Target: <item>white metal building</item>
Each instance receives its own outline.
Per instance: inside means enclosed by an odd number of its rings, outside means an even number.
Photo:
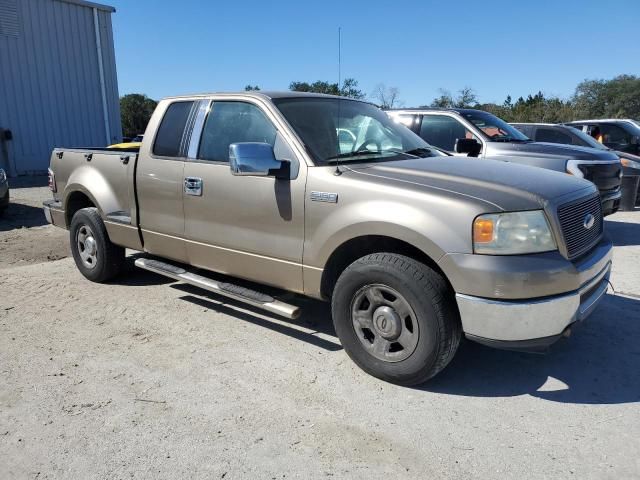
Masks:
[[[55,147],[103,146],[120,141],[122,136],[111,15],[116,10],[112,7],[81,0],[0,0],[0,165],[13,175],[47,172],[51,150]]]

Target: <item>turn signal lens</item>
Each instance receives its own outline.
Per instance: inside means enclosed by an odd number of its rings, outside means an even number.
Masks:
[[[494,227],[494,223],[492,219],[479,218],[475,218],[473,231],[474,243],[488,243],[493,241]]]

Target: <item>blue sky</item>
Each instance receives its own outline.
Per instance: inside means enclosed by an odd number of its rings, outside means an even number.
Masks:
[[[285,90],[291,81],[337,80],[337,29],[342,27],[342,76],[355,78],[364,92],[370,94],[378,83],[397,87],[406,107],[429,103],[444,88],[454,91],[465,86],[474,88],[482,102],[502,102],[508,93],[514,98],[541,90],[546,94],[569,97],[578,83],[585,78],[609,78],[622,73],[640,75],[640,0],[535,0],[504,2],[469,0],[373,1],[234,1],[103,0],[117,9],[113,19],[120,93],[145,93],[153,98],[185,93],[242,90],[246,84],[258,84],[262,89]]]

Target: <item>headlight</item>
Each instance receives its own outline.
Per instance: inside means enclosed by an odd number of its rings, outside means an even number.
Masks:
[[[0,170],[0,183],[2,183],[6,182],[7,178],[6,173],[1,167]]]
[[[625,167],[636,169],[640,170],[640,162],[638,162],[631,160],[627,158],[621,157],[620,160],[622,165]]]
[[[556,250],[557,246],[543,210],[529,211],[479,215],[474,221],[473,228],[473,239],[474,253],[498,255],[506,255],[536,253]]]

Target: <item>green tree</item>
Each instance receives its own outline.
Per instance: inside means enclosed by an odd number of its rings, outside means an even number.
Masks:
[[[471,87],[466,86],[459,90],[457,95],[455,98],[450,91],[445,89],[439,88],[440,96],[434,99],[431,104],[432,107],[443,108],[470,108],[475,107],[478,103],[477,95]]]
[[[244,89],[246,91],[259,91],[261,90],[259,86],[257,85],[253,85],[247,84]]]
[[[312,83],[296,81],[290,82],[289,89],[293,91],[304,92],[309,92],[334,95],[349,97],[350,98],[361,99],[365,98],[365,94],[360,90],[358,88],[358,82],[352,78],[348,78],[343,81],[341,89],[337,83],[332,83],[325,81],[317,81]]]
[[[575,107],[575,113],[577,117],[591,117],[640,118],[640,77],[632,75],[620,75],[610,80],[585,80],[577,86],[573,100]]]
[[[120,97],[121,124],[122,122],[123,134],[126,137],[133,137],[144,132],[153,112],[157,105],[157,102],[143,94],[128,94]]]

